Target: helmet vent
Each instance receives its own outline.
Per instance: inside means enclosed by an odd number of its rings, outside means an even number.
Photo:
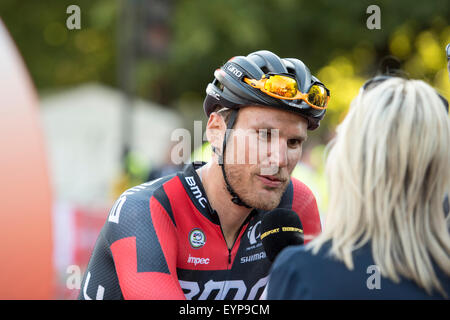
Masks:
[[[291,68],[288,67],[287,70],[288,73],[294,75],[296,74],[295,69]]]
[[[270,72],[268,68],[265,66],[264,66],[260,68],[264,74],[268,74]]]
[[[224,86],[219,80],[215,79],[214,78],[213,85],[216,87],[221,91],[223,91],[224,87]]]

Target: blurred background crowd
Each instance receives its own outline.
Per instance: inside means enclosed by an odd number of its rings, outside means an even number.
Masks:
[[[433,86],[446,98],[450,98],[450,85],[446,68],[445,45],[450,42],[450,5],[447,0],[425,1],[361,1],[344,3],[326,0],[307,1],[303,0],[255,1],[167,0],[25,1],[1,0],[0,16],[22,57],[38,93],[40,114],[51,183],[53,208],[52,217],[55,281],[53,299],[71,299],[77,296],[79,290],[67,287],[68,267],[74,265],[85,268],[96,239],[111,206],[118,195],[128,188],[178,169],[170,160],[171,134],[175,128],[185,128],[193,132],[194,121],[206,121],[202,106],[206,86],[213,78],[213,71],[231,57],[263,49],[270,50],[282,57],[300,58],[331,91],[331,98],[327,113],[318,130],[309,134],[302,159],[293,174],[307,184],[317,197],[322,218],[326,216],[327,192],[323,169],[325,147],[364,81],[386,68],[387,59],[395,60],[407,76],[424,80]],[[381,29],[368,29],[366,7],[377,4],[381,11]],[[74,4],[80,7],[81,28],[70,30],[65,24],[70,15],[65,9]],[[187,156],[186,160],[207,160],[209,151],[207,145]]]

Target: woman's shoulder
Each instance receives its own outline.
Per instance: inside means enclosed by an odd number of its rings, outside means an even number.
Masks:
[[[329,241],[322,244],[317,250],[313,250],[313,247],[309,245],[303,246],[291,246],[286,248],[279,254],[272,267],[273,272],[288,274],[290,273],[294,274],[313,275],[312,277],[326,278],[333,277],[337,279],[343,279],[355,273],[359,275],[367,275],[367,268],[374,264],[371,252],[370,245],[367,244],[352,252],[352,259],[354,264],[352,270],[348,269],[344,262],[335,257],[331,252],[331,242]]]
[[[320,248],[317,252],[313,252],[311,247],[306,245],[294,246],[290,246],[282,250],[275,260],[273,268],[274,269],[282,267],[288,268],[291,266],[298,270],[304,268],[314,268],[315,263],[321,263],[325,260],[327,260],[327,264],[335,259],[329,254],[330,248],[330,243],[326,242]]]
[[[268,287],[268,299],[310,299],[315,297],[316,291],[325,292],[328,285],[328,277],[335,272],[334,264],[328,254],[327,246],[322,246],[318,252],[312,252],[309,246],[291,246],[284,249],[275,260],[270,273],[270,283]]]

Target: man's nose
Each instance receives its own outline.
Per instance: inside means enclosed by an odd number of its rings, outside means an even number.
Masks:
[[[288,163],[287,146],[287,142],[282,139],[279,139],[275,141],[270,145],[269,156],[270,165],[275,166],[279,168],[286,167]]]

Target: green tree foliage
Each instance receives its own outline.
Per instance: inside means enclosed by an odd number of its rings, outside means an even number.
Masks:
[[[444,47],[450,40],[450,6],[448,0],[425,1],[382,1],[280,0],[276,1],[260,0],[229,0],[225,1],[209,0],[173,0],[171,8],[171,17],[168,22],[171,32],[171,40],[167,58],[162,60],[151,57],[139,57],[135,65],[136,94],[178,109],[196,119],[202,119],[202,103],[207,83],[213,79],[213,71],[231,57],[262,49],[272,50],[282,57],[295,57],[304,61],[317,76],[331,89],[332,97],[329,110],[316,136],[323,142],[329,138],[329,134],[344,114],[363,81],[376,73],[381,60],[388,55],[395,55],[402,63],[402,67],[411,77],[424,79],[449,96],[450,89],[445,67]],[[117,17],[122,2],[118,0],[76,1],[82,12],[82,30],[67,30],[65,23],[67,17],[66,8],[75,1],[2,0],[0,4],[0,14],[16,42],[39,90],[71,85],[88,81],[99,81],[112,85],[118,85],[116,70],[117,54],[116,36],[119,26]],[[381,29],[369,30],[365,24],[369,16],[366,12],[367,7],[374,4],[381,8]],[[142,0],[134,0],[135,5]]]
[[[38,90],[51,89],[92,81],[100,81],[111,85],[115,85],[116,47],[116,40],[115,36],[117,7],[115,1],[106,0],[90,1],[69,1],[65,0],[51,1],[40,1],[26,0],[22,1],[8,0],[1,0],[0,5],[0,16],[9,31],[22,55]],[[81,12],[81,30],[69,30],[66,26],[66,21],[69,16],[66,12],[67,7],[73,4],[79,5]]]

